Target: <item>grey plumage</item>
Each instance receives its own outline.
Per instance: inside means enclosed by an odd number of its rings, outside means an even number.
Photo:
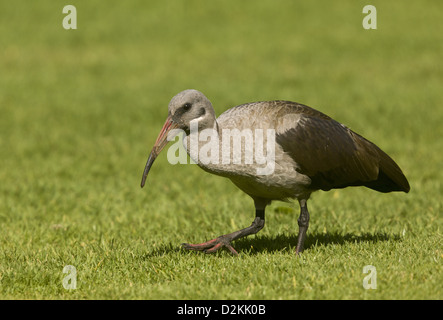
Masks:
[[[229,178],[235,185],[252,197],[256,207],[256,219],[250,227],[215,239],[202,244],[195,245],[185,244],[185,248],[212,252],[224,246],[236,254],[230,242],[240,237],[255,233],[264,226],[264,208],[273,200],[297,199],[301,207],[301,214],[299,220],[300,232],[297,247],[297,253],[302,250],[309,219],[306,203],[311,193],[317,190],[327,190],[352,186],[364,186],[382,192],[401,191],[408,192],[410,188],[406,178],[397,164],[384,152],[374,144],[328,116],[308,106],[288,101],[267,101],[244,104],[227,110],[216,119],[212,104],[203,94],[195,90],[185,90],[173,98],[169,105],[169,115],[147,162],[142,182],[142,187],[155,158],[165,145],[165,136],[171,128],[180,128],[187,133],[187,150],[192,156],[191,141],[194,135],[205,129],[213,129],[218,139],[218,150],[223,150],[222,142],[229,130],[256,132],[255,129],[266,130],[271,129],[275,131],[275,166],[272,174],[258,175],[256,169],[264,166],[255,160],[251,163],[232,163],[232,159],[239,157],[244,160],[249,148],[258,148],[255,144],[242,144],[240,155],[231,150],[230,163],[224,163],[220,157],[209,163],[197,162],[205,171]],[[198,119],[198,132],[190,132],[191,121]],[[202,148],[206,141],[198,141],[198,148]]]

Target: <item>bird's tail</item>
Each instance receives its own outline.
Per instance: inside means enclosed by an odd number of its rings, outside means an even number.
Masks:
[[[395,162],[395,161],[379,148],[377,146],[377,150],[380,158],[378,179],[374,181],[368,182],[365,186],[380,192],[384,192],[401,191],[408,193],[410,191],[410,187],[409,183],[407,179],[400,168]]]

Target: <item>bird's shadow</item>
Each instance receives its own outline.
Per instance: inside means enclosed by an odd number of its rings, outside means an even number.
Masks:
[[[347,233],[343,234],[339,232],[314,232],[307,234],[304,245],[304,250],[308,251],[314,247],[336,245],[343,245],[347,243],[376,243],[382,241],[387,241],[391,240],[398,241],[401,237],[397,235],[392,235],[385,233],[365,233],[357,235],[353,233]],[[235,248],[239,251],[247,251],[253,254],[264,252],[278,252],[287,251],[294,252],[297,244],[297,234],[287,235],[289,234],[281,234],[274,236],[258,236],[255,238],[249,238],[240,239],[235,242]]]
[[[382,241],[398,241],[402,238],[398,235],[394,235],[385,233],[365,233],[357,235],[352,233],[347,233],[343,234],[339,232],[314,232],[306,235],[304,250],[307,251],[313,247],[334,245],[343,245],[347,243],[376,243]],[[279,234],[275,236],[260,235],[253,237],[238,239],[233,244],[234,248],[241,254],[242,252],[251,255],[257,254],[265,252],[269,253],[286,251],[295,252],[297,241],[297,235]],[[176,244],[169,243],[158,247],[145,254],[145,258],[164,255],[170,253],[181,252],[185,255],[189,251]]]

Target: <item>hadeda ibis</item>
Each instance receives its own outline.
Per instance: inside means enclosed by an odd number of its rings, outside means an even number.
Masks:
[[[231,243],[235,240],[259,232],[265,225],[265,208],[274,200],[286,201],[297,198],[300,206],[300,215],[298,219],[299,231],[296,249],[297,254],[302,251],[310,218],[307,206],[307,202],[312,192],[319,190],[327,191],[336,188],[344,188],[350,186],[364,186],[383,193],[394,191],[409,192],[410,188],[408,181],[397,164],[384,152],[374,144],[323,113],[305,105],[282,100],[247,103],[229,109],[216,118],[212,104],[205,95],[196,90],[185,90],[173,97],[168,106],[168,116],[146,163],[141,184],[142,188],[152,164],[165,145],[180,131],[184,132],[183,142],[188,154],[205,171],[228,178],[254,200],[256,214],[255,218],[250,226],[199,244],[183,244],[183,248],[210,253],[224,247],[237,254]]]

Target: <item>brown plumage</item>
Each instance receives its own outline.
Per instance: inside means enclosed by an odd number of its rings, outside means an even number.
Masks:
[[[240,163],[223,162],[220,153],[209,162],[196,159],[197,164],[206,171],[228,178],[255,201],[256,217],[250,227],[219,237],[201,244],[183,244],[186,249],[213,252],[224,246],[233,253],[238,254],[230,243],[241,237],[256,233],[263,228],[265,208],[273,200],[281,200],[298,199],[301,211],[298,221],[299,233],[296,252],[301,252],[309,223],[309,214],[306,203],[311,193],[317,190],[327,190],[352,186],[364,186],[380,192],[403,191],[408,193],[410,188],[406,178],[398,166],[390,157],[374,144],[328,116],[308,106],[288,101],[267,101],[244,104],[227,110],[216,119],[212,104],[203,94],[195,90],[185,90],[174,97],[169,104],[169,114],[146,164],[141,185],[144,186],[147,175],[155,159],[167,142],[166,137],[172,129],[182,129],[187,135],[185,141],[188,154],[195,157],[195,150],[200,150],[206,143],[198,139],[200,133],[207,128],[214,132],[218,145],[214,150],[222,150],[224,138],[228,141],[241,138],[229,136],[229,132],[236,130],[237,134],[252,132],[249,139],[257,139],[257,129],[264,131],[270,129],[274,131],[273,142],[275,156],[271,174],[258,174],[258,168],[263,168],[263,164],[256,159],[251,163],[244,161]],[[245,159],[248,151],[257,151],[259,145],[247,144],[247,134],[240,150],[229,150],[228,159]],[[198,131],[191,132],[192,121],[198,121]],[[192,146],[192,141],[198,141],[197,145]]]
[[[287,101],[277,101],[290,108],[294,108],[293,112],[302,114],[301,123],[301,128],[290,129],[276,137],[277,142],[300,166],[300,172],[310,177],[312,181],[310,187],[315,190],[319,189],[327,191],[333,188],[344,188],[350,186],[364,186],[382,192],[401,191],[408,192],[410,188],[407,180],[398,166],[389,156],[374,144],[333,119],[318,111],[307,106]]]

